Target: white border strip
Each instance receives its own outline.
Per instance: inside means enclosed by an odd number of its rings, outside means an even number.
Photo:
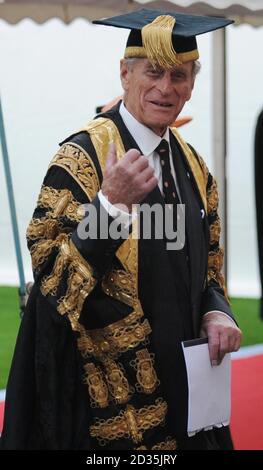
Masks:
[[[4,390],[0,390],[0,402],[2,401],[6,401],[5,400],[6,391]]]
[[[263,344],[258,344],[251,346],[247,346],[243,347],[238,351],[230,354],[233,360],[243,358],[254,356],[261,355],[263,354]]]

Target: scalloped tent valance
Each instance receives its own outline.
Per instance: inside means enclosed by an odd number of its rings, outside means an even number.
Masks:
[[[203,2],[191,0],[0,0],[0,18],[12,24],[16,24],[21,20],[25,18],[30,18],[38,23],[43,23],[48,20],[55,17],[61,19],[64,23],[69,23],[77,18],[84,18],[91,21],[96,18],[111,16],[115,14],[123,13],[143,7],[182,11],[186,12],[188,11],[197,14],[206,14],[216,16],[227,16],[233,18],[237,24],[244,23],[248,23],[255,26],[259,26],[263,25],[263,0],[238,0],[234,1],[224,0],[204,0]]]

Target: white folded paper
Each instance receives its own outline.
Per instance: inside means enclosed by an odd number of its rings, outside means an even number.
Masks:
[[[188,423],[187,430],[189,437],[202,429],[207,430],[213,427],[219,427],[228,425],[230,420],[231,400],[231,355],[227,353],[219,366],[211,366],[207,339],[200,339],[182,342],[187,372],[189,397],[188,400]]]

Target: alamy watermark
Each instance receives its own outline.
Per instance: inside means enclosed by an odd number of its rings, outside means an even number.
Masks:
[[[90,239],[106,239],[110,238],[113,240],[126,239],[130,236],[136,239],[142,239],[146,240],[155,239],[164,239],[166,243],[166,250],[179,250],[183,248],[185,244],[185,204],[179,204],[176,205],[155,203],[151,206],[145,203],[143,204],[136,204],[132,206],[132,212],[124,211],[115,206],[111,206],[111,211],[107,211],[100,204],[99,208],[92,204],[86,204],[81,207],[84,208],[85,214],[78,226],[77,231],[79,238],[83,240]]]

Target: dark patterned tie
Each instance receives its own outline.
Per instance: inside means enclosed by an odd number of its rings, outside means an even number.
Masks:
[[[171,172],[170,158],[169,145],[166,140],[162,139],[156,150],[160,157],[160,160],[162,171],[163,194],[165,203],[168,207],[173,213],[173,222],[172,226],[174,231],[178,234],[174,237],[174,240],[178,240],[179,246],[181,241],[180,253],[184,254],[185,257],[188,263],[187,248],[187,239],[185,231],[183,233],[179,231],[177,232],[178,224],[178,220],[185,216],[182,207],[177,205],[181,204],[181,200],[179,199],[176,187],[174,178]],[[165,216],[169,215],[169,211],[165,212]],[[166,224],[167,219],[163,220]],[[177,250],[177,255],[179,252]]]
[[[160,156],[160,160],[162,171],[163,194],[166,204],[174,204],[179,203],[179,201],[176,189],[175,182],[171,170],[169,151],[169,145],[166,140],[162,139],[160,143],[156,149],[156,151]]]

